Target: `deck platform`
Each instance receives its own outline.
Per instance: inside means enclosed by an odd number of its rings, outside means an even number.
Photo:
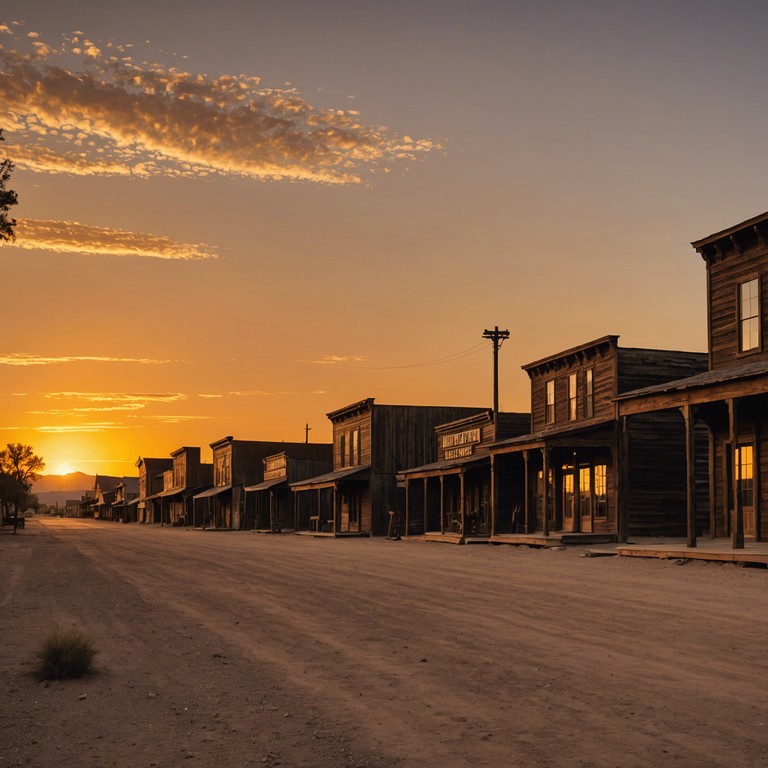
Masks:
[[[541,548],[574,545],[610,544],[616,541],[615,535],[611,534],[557,532],[546,536],[542,533],[520,534],[495,534],[490,539],[491,543],[497,544],[524,545]]]
[[[450,533],[428,532],[418,536],[419,540],[461,545],[468,544],[485,544],[489,542],[490,536],[465,536],[459,533]]]
[[[651,539],[646,542],[640,541],[617,545],[614,550],[619,556],[690,560],[700,560],[716,562],[731,562],[744,564],[768,566],[768,542],[746,541],[744,549],[732,549],[731,539],[699,539],[695,548],[688,548],[686,539],[669,539],[663,540]]]

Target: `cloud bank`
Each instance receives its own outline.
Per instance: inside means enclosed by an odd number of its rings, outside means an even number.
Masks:
[[[0,122],[7,130],[8,148],[19,168],[52,173],[149,176],[162,175],[200,177],[219,174],[260,179],[286,179],[338,184],[362,183],[378,170],[387,171],[392,164],[419,158],[440,147],[436,142],[397,134],[384,127],[365,125],[356,111],[314,107],[294,89],[264,87],[258,77],[241,74],[212,77],[183,71],[173,66],[137,61],[130,55],[132,47],[94,42],[78,32],[63,37],[59,45],[46,43],[35,33],[23,34],[21,23],[0,26]]]
[[[125,257],[143,257],[176,260],[196,260],[217,258],[214,248],[206,244],[182,243],[168,237],[82,224],[77,222],[46,220],[21,219],[17,221],[15,241],[6,243],[6,247],[47,250],[59,253],[76,253]]]

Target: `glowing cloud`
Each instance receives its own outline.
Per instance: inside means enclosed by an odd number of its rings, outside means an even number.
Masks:
[[[133,46],[96,43],[75,32],[58,47],[50,46],[33,33],[24,36],[5,25],[0,31],[12,37],[0,51],[0,123],[7,129],[8,151],[19,167],[37,171],[103,175],[178,175],[196,177],[221,174],[262,179],[287,179],[340,184],[361,183],[371,172],[388,170],[388,163],[416,159],[440,147],[434,142],[397,134],[384,127],[363,125],[358,112],[314,107],[295,90],[264,87],[258,77],[241,74],[212,78],[160,64],[136,63],[127,51]]]
[[[75,222],[27,219],[17,221],[16,240],[5,245],[25,249],[39,249],[65,253],[76,253],[115,256],[149,257],[163,259],[193,260],[217,258],[211,246],[176,242],[169,237],[136,233],[123,230],[86,225]]]
[[[180,393],[113,393],[91,392],[49,392],[42,395],[48,399],[67,399],[88,402],[123,404],[125,405],[154,403],[158,402],[165,403],[182,401],[187,399],[187,395]]]
[[[162,360],[138,358],[127,358],[104,356],[42,356],[26,353],[7,353],[0,355],[0,365],[21,366],[37,366],[63,363],[84,362],[99,362],[153,364],[164,364],[172,361]]]

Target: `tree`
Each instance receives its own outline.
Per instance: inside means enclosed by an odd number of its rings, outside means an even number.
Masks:
[[[15,232],[16,220],[7,216],[10,208],[18,203],[17,192],[5,188],[10,179],[11,173],[14,168],[14,164],[10,159],[6,158],[0,162],[0,241],[15,240]],[[0,129],[0,141],[4,140],[2,133],[2,129]]]
[[[4,517],[13,505],[14,513],[14,533],[16,529],[19,509],[24,507],[31,497],[31,489],[34,481],[38,479],[45,466],[43,458],[36,455],[32,447],[18,443],[9,443],[4,450],[0,451],[0,504],[3,508]]]

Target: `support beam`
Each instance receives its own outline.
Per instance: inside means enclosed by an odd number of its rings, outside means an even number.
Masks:
[[[696,459],[694,425],[694,414],[691,406],[685,405],[680,409],[684,418],[685,430],[686,460],[686,508],[687,530],[687,546],[694,549],[697,545],[696,528],[696,506],[695,469]]]
[[[543,530],[544,536],[549,536],[549,480],[550,458],[550,449],[546,447],[542,447],[542,479],[543,483],[542,500]]]
[[[732,481],[733,515],[731,530],[732,549],[744,549],[744,520],[742,500],[739,490],[738,433],[738,409],[739,401],[736,397],[728,400],[728,411],[733,464]]]
[[[522,509],[520,511],[522,515],[524,523],[524,532],[529,533],[535,531],[535,520],[532,519],[532,509],[534,508],[532,491],[535,487],[531,473],[530,450],[523,450],[524,476],[524,497]],[[518,531],[512,531],[513,534]]]

